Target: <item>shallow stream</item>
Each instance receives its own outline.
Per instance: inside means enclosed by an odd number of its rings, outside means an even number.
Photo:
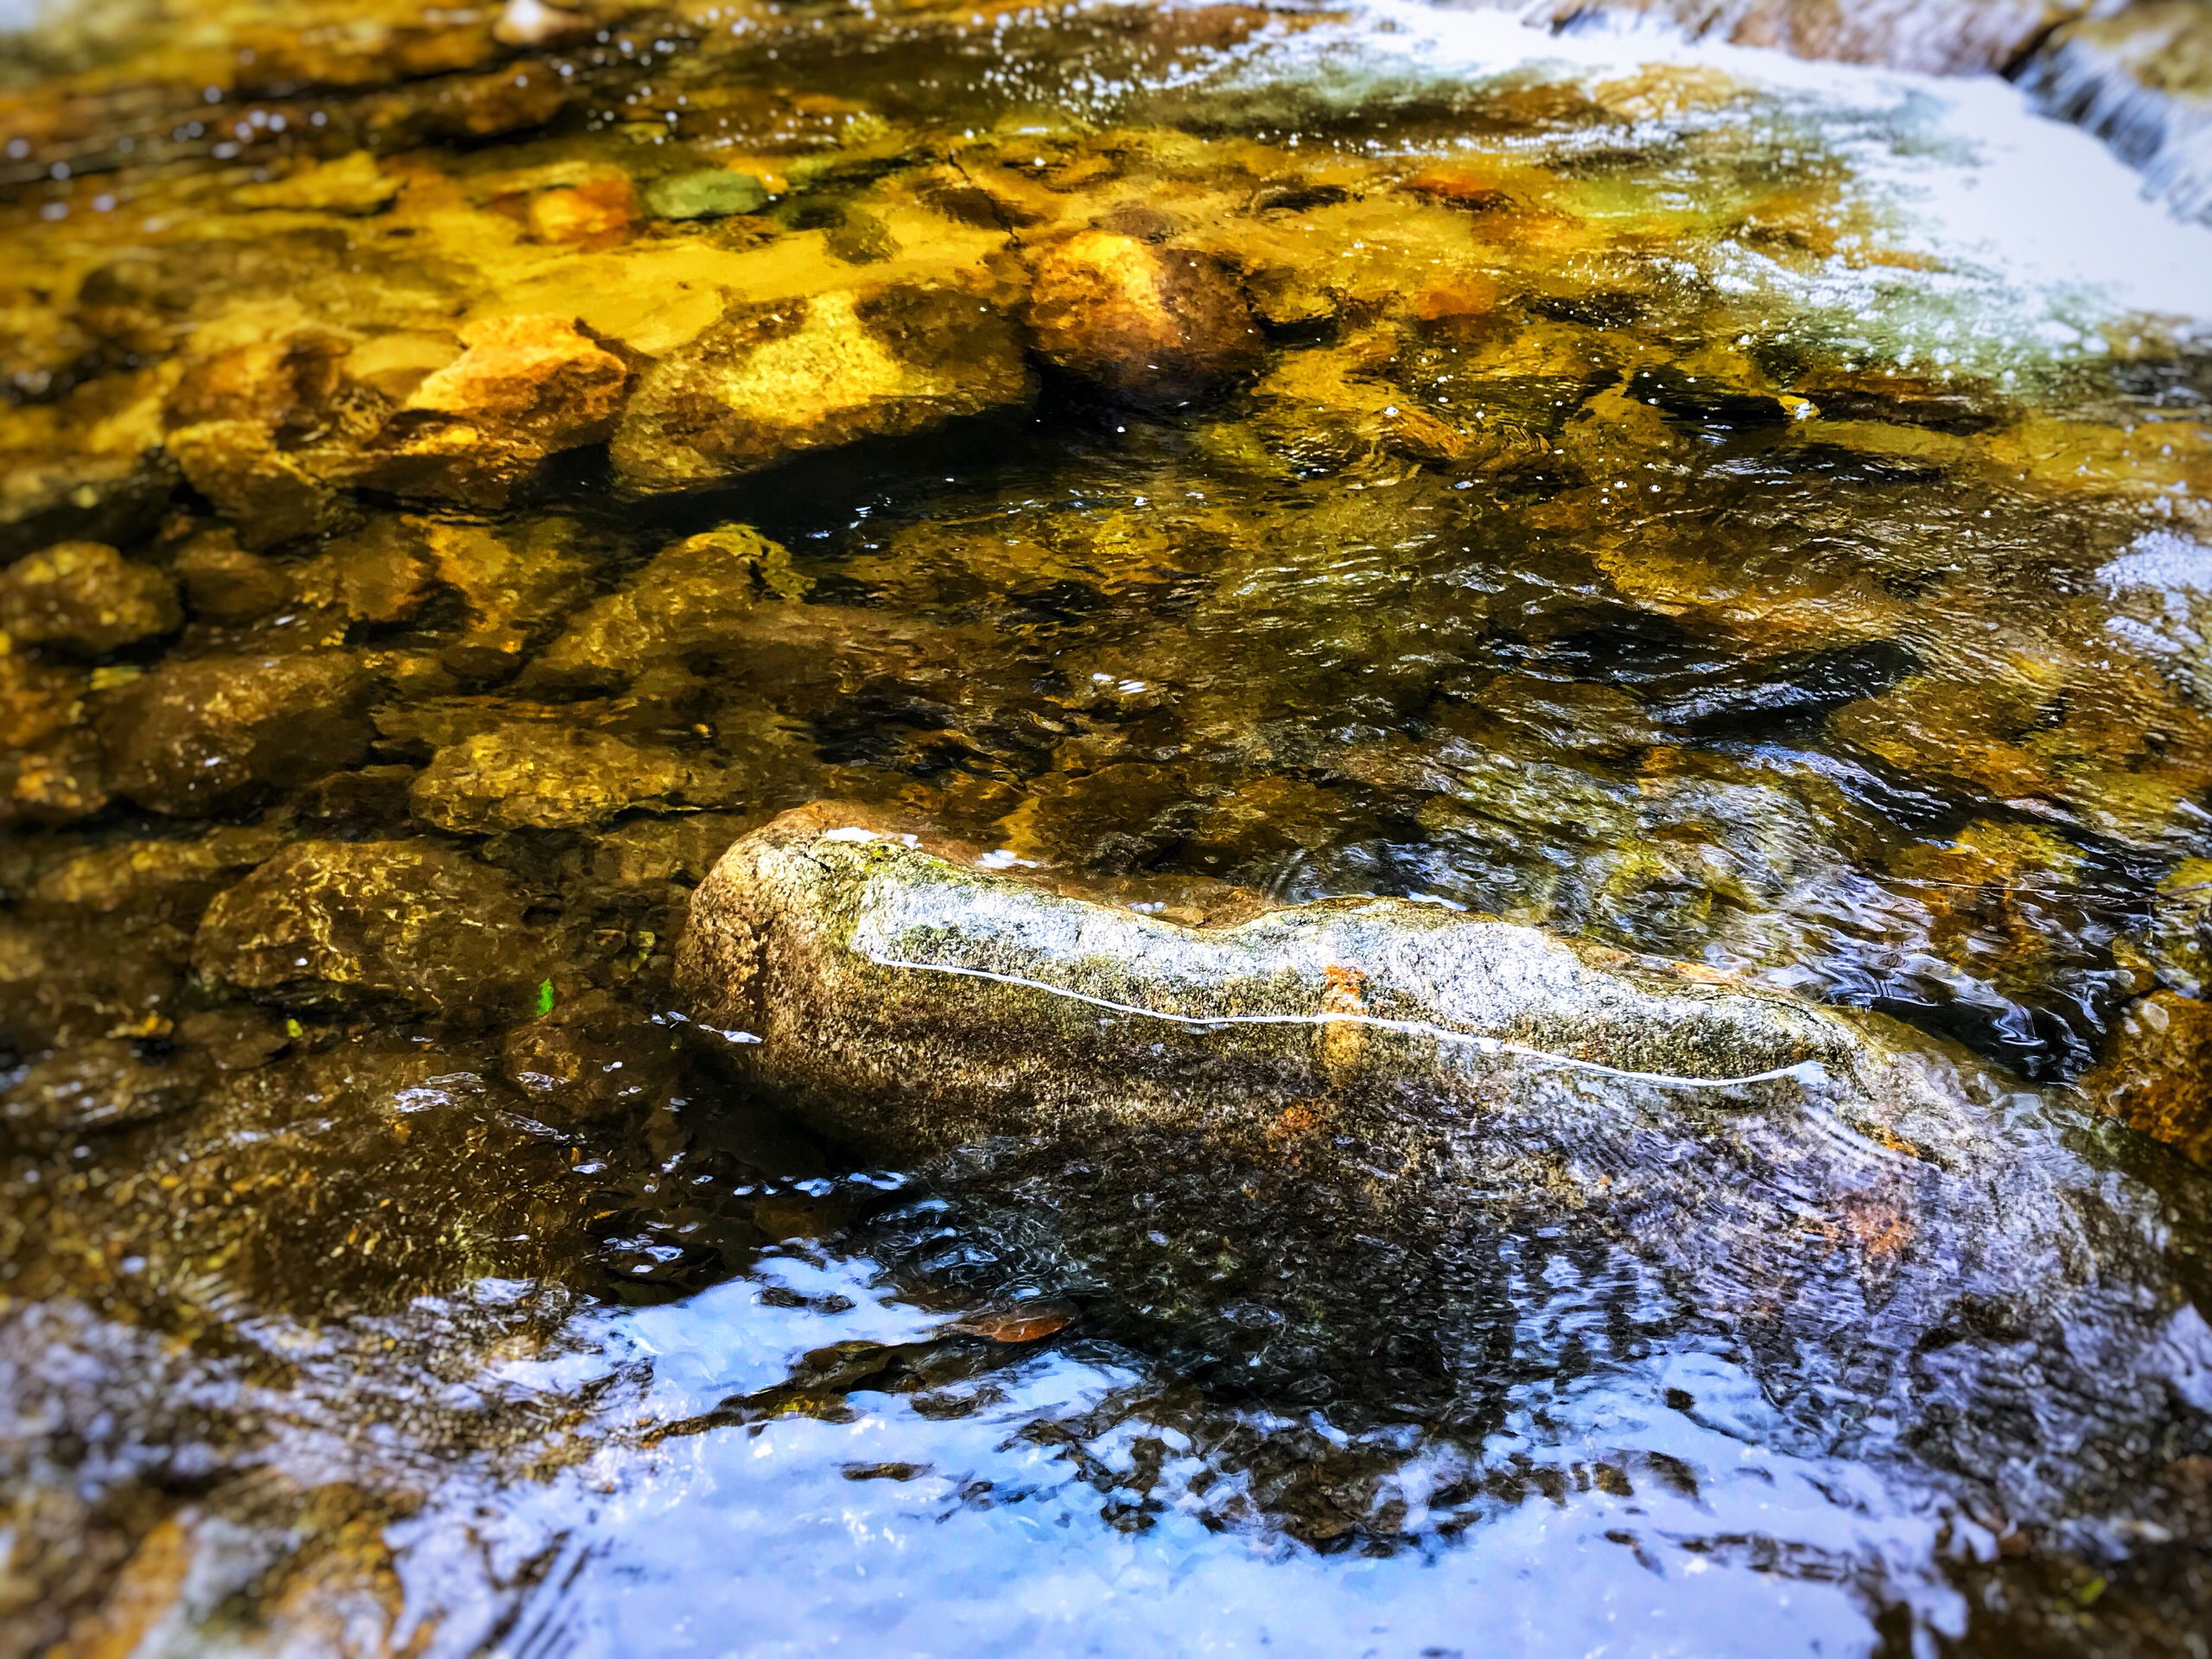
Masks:
[[[0,78],[0,1655],[1914,1654],[2206,1654],[2212,1606],[2212,1185],[2201,982],[2212,961],[2212,230],[2172,219],[2091,136],[2035,116],[2012,86],[1821,64],[1618,26],[1547,35],[1498,15],[1413,7],[771,5],[444,12],[322,0],[308,7],[84,11]],[[738,834],[823,798],[899,810],[1192,925],[1234,887],[1282,901],[1381,893],[1494,914],[1890,1015],[1970,1057],[2017,1135],[2118,1230],[2064,1277],[2108,1295],[2055,1339],[1979,1304],[1913,1350],[1839,1360],[1774,1310],[1571,1227],[1370,1237],[1291,1176],[1266,1205],[1226,1166],[1135,1166],[1111,1145],[868,1168],[744,1090],[679,1016],[670,967],[689,892]],[[1125,383],[1042,344],[1038,262],[1082,234],[1208,272],[1239,321],[1187,383]],[[517,356],[585,389],[516,412],[480,325],[521,316]]]

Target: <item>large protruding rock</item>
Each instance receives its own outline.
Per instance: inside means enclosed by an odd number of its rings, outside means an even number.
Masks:
[[[1571,943],[1541,931],[1390,899],[1267,909],[1233,926],[1192,930],[976,864],[971,849],[889,831],[854,809],[822,804],[787,813],[732,848],[698,890],[680,957],[680,980],[701,1022],[759,1039],[740,1046],[757,1072],[828,1128],[873,1151],[908,1158],[1003,1135],[1071,1135],[1132,1125],[1266,1128],[1291,1104],[1318,1102],[1399,1135],[1438,1134],[1452,1119],[1519,1109],[1554,1084],[1634,1103],[1698,1096],[1796,1115],[1809,1099],[1869,1144],[1877,1160],[1899,1156],[1932,1170],[1976,1156],[1952,1068],[1891,1028],[1699,969]]]
[[[635,490],[664,491],[702,486],[760,468],[790,454],[866,438],[916,434],[958,417],[1027,402],[1034,387],[1009,326],[987,302],[955,289],[900,287],[867,295],[836,290],[803,299],[736,305],[690,344],[647,372],[623,416],[611,450],[620,480]]]
[[[425,378],[387,425],[354,473],[355,481],[403,495],[446,499],[480,507],[498,507],[551,454],[603,440],[613,432],[630,372],[626,362],[563,316],[540,315],[488,318],[461,331],[467,350],[454,362]]]
[[[2000,1326],[2056,1354],[2068,1337],[2162,1303],[2153,1200],[2086,1166],[2062,1144],[2033,1095],[1885,1019],[1850,1014],[1693,965],[1630,956],[1526,927],[1403,900],[1351,898],[1287,908],[1211,889],[1209,925],[1176,926],[974,849],[931,839],[839,805],[790,811],[734,844],[695,893],[676,969],[687,1013],[741,1068],[810,1123],[904,1167],[921,1161],[1048,1203],[1056,1226],[1117,1261],[1132,1213],[1144,1213],[1168,1265],[1143,1281],[1147,1299],[1177,1273],[1203,1273],[1214,1240],[1275,1225],[1285,1253],[1332,1237],[1420,1262],[1483,1256],[1471,1240],[1571,1235],[1627,1248],[1692,1287],[1700,1315],[1776,1334],[1775,1385],[1784,1394],[1840,1376],[1904,1420],[1919,1396],[1897,1357],[1944,1348],[1948,1401],[2015,1386],[2011,1349],[1961,1350],[1955,1332]]]

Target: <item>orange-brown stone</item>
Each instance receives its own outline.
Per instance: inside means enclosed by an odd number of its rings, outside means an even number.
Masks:
[[[1142,406],[1165,406],[1196,401],[1217,392],[1259,367],[1264,344],[1242,296],[1222,267],[1204,255],[1111,232],[1084,232],[1058,245],[1038,260],[1027,314],[1030,343],[1040,357],[1119,400]]]

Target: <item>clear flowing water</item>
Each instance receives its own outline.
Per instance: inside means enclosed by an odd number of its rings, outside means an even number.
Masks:
[[[1553,38],[1489,14],[1360,9],[699,7],[489,44],[476,13],[86,22],[11,72],[3,226],[10,554],[73,536],[111,544],[180,596],[139,630],[11,620],[0,1189],[0,1652],[482,1654],[2203,1653],[2212,1602],[2212,1362],[2204,1171],[2096,1110],[2095,1067],[2146,991],[2197,996],[2212,842],[2212,233],[2165,218],[2118,162],[1997,81],[1939,82],[1593,29]],[[1543,1225],[1373,1238],[1296,1178],[1258,1207],[1227,1166],[1131,1169],[1109,1146],[871,1170],[748,1096],[683,1039],[668,969],[688,890],[743,829],[820,797],[896,805],[1193,923],[1232,885],[1281,899],[1404,893],[1719,969],[1901,1019],[1978,1057],[2021,1145],[2140,1231],[2157,1270],[2065,1263],[2109,1305],[2044,1345],[1993,1307],[1920,1346],[1823,1370],[1811,1332],[1597,1234]],[[1213,395],[1144,406],[1055,367],[940,424],[804,428],[772,466],[660,491],[645,439],[582,426],[512,488],[445,491],[360,460],[487,315],[571,316],[634,378],[732,306],[933,287],[1017,316],[1033,259],[1082,226],[1216,260],[1255,316],[1260,353]],[[323,939],[304,978],[225,966],[265,943],[222,893],[283,855],[303,892],[393,841],[445,860],[438,887],[375,890],[386,931]],[[770,539],[708,578],[663,550],[741,525]],[[609,602],[645,618],[613,656],[575,643]],[[912,350],[951,378],[966,336],[940,320]],[[801,408],[836,359],[755,395]]]

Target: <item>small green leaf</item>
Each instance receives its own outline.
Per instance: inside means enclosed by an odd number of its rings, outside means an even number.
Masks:
[[[2094,1604],[2104,1592],[2107,1587],[2107,1580],[2100,1575],[2092,1579],[2075,1592],[2076,1604],[2085,1609]]]
[[[294,1039],[301,1039],[304,1034],[303,1027],[296,1018],[288,1017],[285,1021],[285,1031],[288,1037]]]
[[[541,1017],[550,1014],[555,1006],[556,997],[555,987],[551,980],[547,978],[538,988],[536,1004],[536,1014]]]

